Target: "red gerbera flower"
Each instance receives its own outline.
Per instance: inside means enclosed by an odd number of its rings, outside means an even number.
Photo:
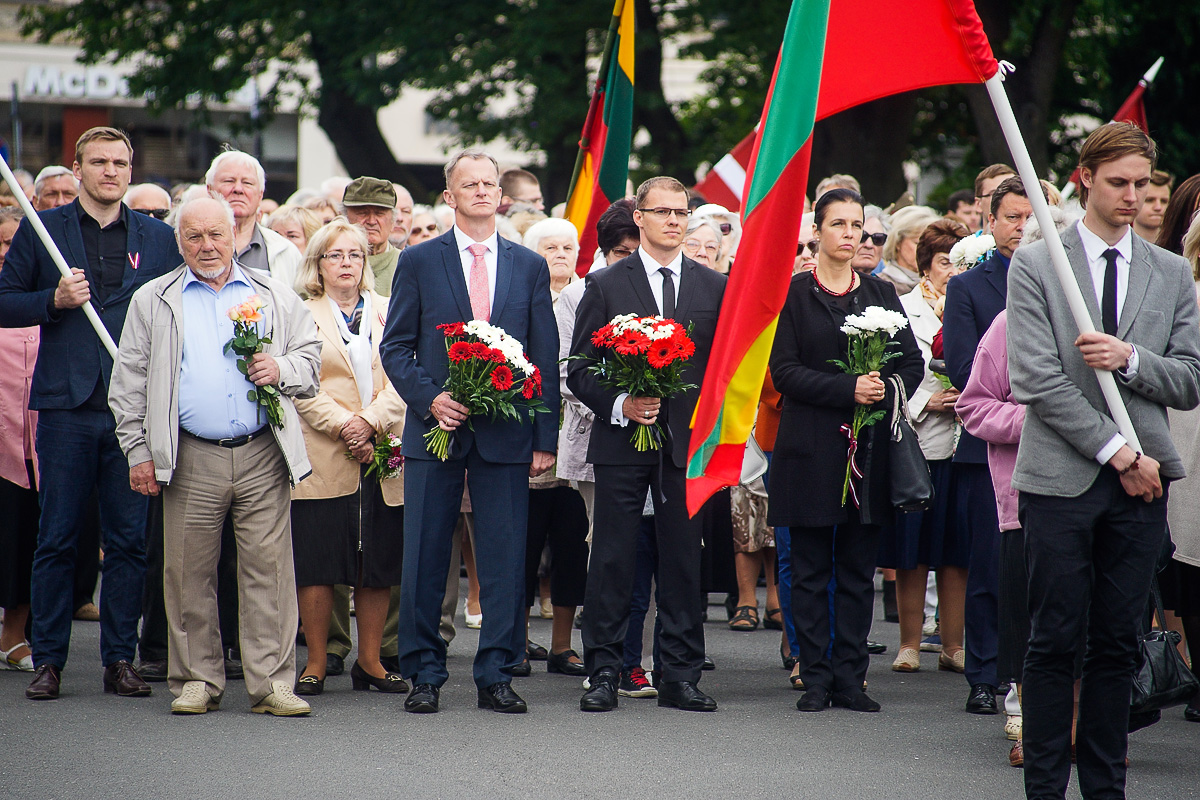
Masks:
[[[486,360],[488,357],[488,352],[489,348],[485,345],[479,342],[471,342],[469,345],[471,358]]]
[[[656,369],[660,369],[670,364],[677,357],[677,347],[670,339],[656,340],[652,343],[648,352],[648,362],[649,366]]]
[[[500,391],[507,391],[512,388],[513,382],[513,375],[511,371],[507,366],[502,365],[496,367],[491,374],[491,382],[494,388]]]
[[[535,387],[531,379],[526,379],[523,384],[522,389],[522,394],[525,399],[532,399],[535,392]]]
[[[695,344],[690,338],[685,335],[678,340],[674,342],[677,355],[679,358],[685,360],[691,357],[695,351]]]
[[[612,346],[612,335],[613,329],[611,324],[607,324],[593,333],[592,338],[593,345],[600,347],[605,347]]]
[[[506,359],[504,354],[500,349],[490,348],[488,352],[488,356],[492,362],[499,364],[506,364]]]
[[[448,323],[437,326],[439,330],[443,331],[444,335],[449,338],[465,335],[464,323],[460,322],[453,323]]]
[[[448,356],[451,361],[456,362],[461,362],[467,360],[472,357],[472,346],[466,342],[455,342],[448,350]]]
[[[643,333],[639,330],[633,329],[628,329],[615,339],[614,349],[618,353],[624,355],[635,355],[644,353],[650,344],[650,339]]]

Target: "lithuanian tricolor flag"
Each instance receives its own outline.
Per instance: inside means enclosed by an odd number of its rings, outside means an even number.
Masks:
[[[807,182],[812,133],[815,121],[870,100],[914,89],[953,83],[983,83],[999,69],[971,0],[794,0],[760,125],[743,194],[743,237],[725,294],[715,338],[692,425],[687,472],[687,503],[693,515],[717,489],[738,483],[745,444],[750,434],[779,315],[788,290]],[[883,130],[881,136],[898,135]]]
[[[580,149],[564,214],[576,227],[580,240],[576,272],[582,277],[590,267],[597,244],[595,225],[598,219],[614,200],[625,197],[632,133],[634,66],[634,0],[616,0],[605,48],[579,145]]]

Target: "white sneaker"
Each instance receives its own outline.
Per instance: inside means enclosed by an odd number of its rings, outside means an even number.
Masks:
[[[203,714],[210,710],[215,711],[219,709],[219,699],[213,697],[207,692],[206,685],[203,681],[189,681],[184,684],[180,696],[174,699],[171,704],[171,713],[176,714]]]
[[[273,681],[272,686],[272,693],[263,698],[258,704],[252,707],[251,711],[255,713],[265,713],[277,716],[289,716],[308,715],[312,710],[309,704],[295,695],[292,687],[289,683],[282,681]]]

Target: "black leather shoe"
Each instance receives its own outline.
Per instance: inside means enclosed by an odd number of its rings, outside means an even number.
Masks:
[[[326,653],[326,673],[327,677],[332,676],[339,676],[344,674],[345,669],[344,662],[344,658],[333,653]]]
[[[244,671],[239,652],[231,648],[225,651],[224,664],[225,675],[227,680],[240,680],[244,679]]]
[[[866,649],[869,654],[873,655],[882,654],[887,651],[887,646],[883,644],[868,639],[866,643]]]
[[[996,715],[998,711],[995,695],[995,687],[988,684],[980,683],[972,685],[969,697],[966,703],[965,710],[970,713],[985,715]]]
[[[546,648],[532,641],[527,641],[527,656],[528,660],[533,661],[537,660],[542,661],[547,660],[549,654]]]
[[[527,658],[511,670],[511,675],[514,677],[529,677],[531,674],[531,667],[530,660]]]
[[[125,697],[138,697],[149,696],[152,692],[152,688],[139,675],[130,662],[123,660],[112,663],[105,668],[103,679],[104,692],[116,694]]]
[[[387,672],[401,674],[401,671],[398,656],[380,656],[380,663]]]
[[[845,708],[853,711],[864,712],[877,712],[881,710],[880,704],[872,699],[864,692],[859,690],[833,692],[830,696],[830,706]]]
[[[1191,722],[1200,722],[1200,706],[1190,702],[1184,709],[1184,720]]]
[[[426,683],[415,685],[404,702],[404,710],[411,713],[437,713],[439,709],[439,701],[440,691],[439,687]]]
[[[706,654],[704,657],[701,667],[703,671],[712,671],[716,669],[714,661]]]
[[[144,681],[151,682],[163,682],[167,680],[167,673],[168,663],[166,659],[160,660],[144,660],[140,661],[137,667],[138,673]]]
[[[297,682],[294,688],[294,693],[298,696],[316,696],[323,693],[324,683],[324,678],[319,678],[313,675],[303,675]]]
[[[658,706],[663,707],[672,707],[687,711],[711,712],[717,710],[717,702],[697,688],[695,682],[685,681],[664,681],[662,686],[658,687]]]
[[[582,662],[574,662],[569,659],[573,657],[578,658],[578,654],[574,650],[570,649],[561,653],[548,653],[547,662],[547,672],[580,677],[587,675],[587,671]]]
[[[27,688],[25,694],[28,699],[37,700],[53,700],[59,697],[61,679],[59,669],[52,664],[42,664],[36,668],[33,680]]]
[[[591,687],[582,697],[580,701],[580,710],[587,712],[606,712],[616,709],[618,704],[618,676],[616,672],[605,668],[590,680]]]
[[[796,706],[799,711],[806,712],[821,712],[830,704],[830,693],[823,688],[815,686],[806,690],[803,696],[797,701]]]
[[[367,673],[356,660],[351,669],[350,675],[352,682],[352,688],[356,691],[367,691],[372,687],[384,693],[403,693],[408,691],[408,685],[398,673],[387,672],[383,678],[378,678]]]
[[[482,709],[489,709],[501,713],[526,713],[528,709],[526,702],[512,689],[510,682],[498,682],[478,691],[478,707]]]

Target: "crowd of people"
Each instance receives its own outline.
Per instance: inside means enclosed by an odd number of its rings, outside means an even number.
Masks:
[[[31,673],[30,700],[59,698],[74,618],[100,621],[104,691],[138,698],[165,680],[177,715],[219,709],[229,679],[243,679],[255,713],[305,715],[355,647],[352,688],[402,694],[406,712],[437,713],[459,606],[460,567],[469,575],[464,621],[480,631],[473,672],[479,707],[509,714],[528,709],[512,683],[543,659],[548,672],[583,678],[582,711],[611,712],[623,696],[689,711],[716,711],[718,702],[701,689],[708,593],[724,592],[732,631],[779,630],[779,653],[802,712],[881,710],[866,688],[877,580],[882,580],[885,614],[901,631],[893,671],[920,672],[923,652],[965,679],[967,713],[1000,715],[1030,797],[1062,797],[1073,760],[1086,797],[1124,785],[1127,732],[1154,722],[1126,707],[1153,583],[1161,588],[1167,626],[1182,633],[1181,653],[1200,638],[1200,537],[1190,487],[1200,476],[1200,175],[1174,186],[1148,136],[1127,123],[1099,127],[1082,146],[1079,203],[996,163],[937,210],[905,198],[885,208],[867,203],[852,175],[825,178],[806,207],[747,457],[764,465],[689,517],[685,501],[689,431],[730,272],[738,270],[739,218],[668,177],[650,178],[599,217],[596,253],[579,253],[578,230],[545,205],[536,175],[467,149],[448,161],[440,204],[418,205],[404,187],[372,176],[331,180],[273,203],[260,162],[234,149],[215,157],[201,185],[131,185],[133,150],[123,131],[93,127],[77,141],[73,167],[48,166],[22,187],[71,272],[64,274],[12,195],[0,193],[0,530],[3,666]],[[448,391],[445,324],[486,321],[516,338],[543,381],[542,412],[530,420],[484,419]],[[683,370],[690,387],[670,397],[635,396],[604,381],[588,366],[601,356],[593,333],[622,313],[684,322],[696,349]],[[934,492],[922,510],[899,511],[890,488],[898,471],[888,419],[911,420]],[[847,372],[847,318],[884,308],[903,320],[878,371]],[[1080,335],[1032,207],[1045,198],[1097,330]],[[1113,372],[1141,443],[1133,447],[1109,414],[1093,370]],[[630,437],[640,424],[665,431],[660,451],[636,449]],[[553,621],[549,649],[528,639],[530,610]],[[404,458],[395,470],[378,470],[377,447],[397,439]],[[448,458],[434,457],[424,442],[436,430],[454,433]],[[864,406],[884,421],[851,433],[850,419]],[[101,325],[119,346],[112,357],[92,324]],[[1200,722],[1200,699],[1191,700],[1184,717]]]

